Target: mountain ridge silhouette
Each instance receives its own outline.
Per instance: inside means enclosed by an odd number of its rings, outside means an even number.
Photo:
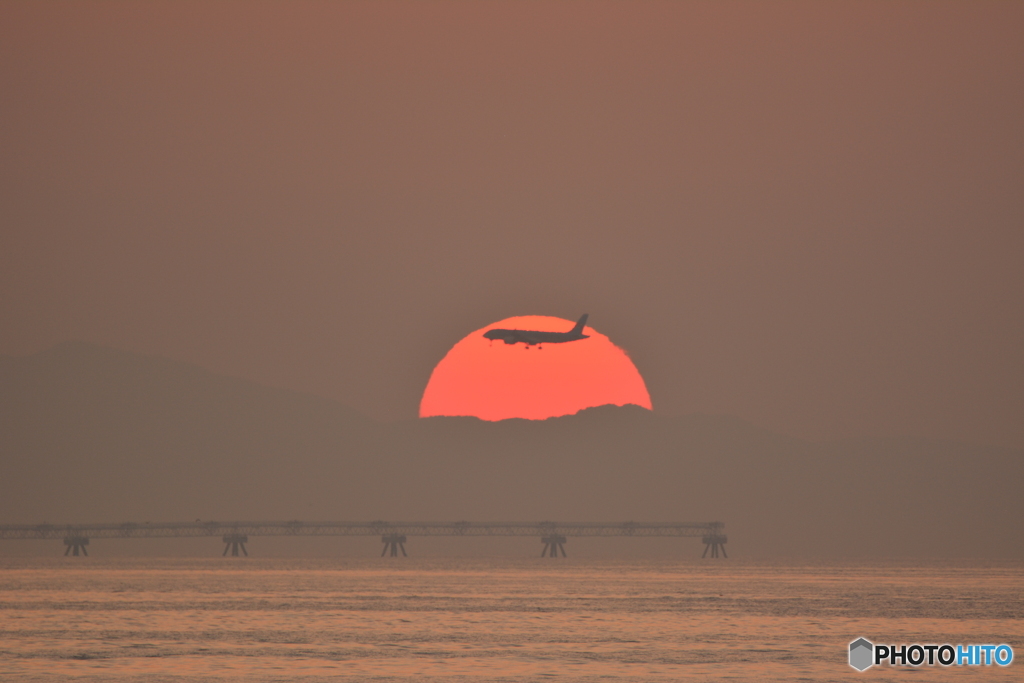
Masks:
[[[693,415],[669,418],[636,406],[601,406],[558,418],[489,422],[467,417],[437,417],[382,424],[334,401],[213,373],[189,364],[72,341],[30,356],[0,357],[0,523],[64,523],[233,519],[713,521],[725,521],[731,556],[972,557],[1024,557],[1024,541],[1015,521],[1023,518],[1024,452],[917,438],[809,441],[772,432],[731,416]]]

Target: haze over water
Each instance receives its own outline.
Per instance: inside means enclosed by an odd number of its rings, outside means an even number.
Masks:
[[[326,559],[343,541],[261,538],[248,558],[124,557],[154,546],[92,538],[89,557],[15,557],[36,541],[0,540],[0,681],[541,680],[597,681],[1018,679],[1024,651],[1024,315],[1024,125],[1024,2],[500,2],[180,2],[0,3],[0,525],[135,524],[199,520],[501,520],[722,521],[730,560],[670,559],[663,550],[629,555],[632,539],[602,539],[598,558],[573,538],[567,559],[540,559],[537,540],[519,559],[439,559],[417,542],[410,558]],[[578,317],[583,313],[635,365],[655,411],[607,404],[549,420],[480,421],[481,405],[418,420],[427,383],[460,338],[512,316]],[[1009,667],[851,671],[846,646],[858,636],[890,643],[1010,643],[1019,660]],[[216,537],[159,541],[161,554],[188,545],[218,555]],[[274,549],[316,548],[320,559],[266,559]],[[506,539],[480,539],[479,546],[507,551]],[[518,358],[559,359],[554,347]],[[54,537],[42,555],[64,550]]]
[[[0,562],[0,674],[6,680],[215,680],[219,681],[328,680],[448,681],[471,680],[527,681],[550,679],[574,681],[849,680],[846,645],[858,636],[896,643],[1010,643],[1018,653],[1024,640],[1021,563],[962,564],[882,563],[757,564],[738,561],[487,559],[191,559],[9,558]],[[1006,667],[925,667],[911,674],[914,680],[1019,680],[1019,664]],[[872,669],[871,680],[906,679],[908,671]]]

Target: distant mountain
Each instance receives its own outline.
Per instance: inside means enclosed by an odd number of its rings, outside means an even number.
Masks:
[[[492,424],[472,418],[434,418],[379,425],[336,402],[210,373],[190,365],[73,342],[29,357],[0,357],[0,521],[7,523],[229,519],[725,521],[731,556],[906,556],[1024,557],[1024,452],[920,439],[867,439],[814,443],[775,434],[728,416],[664,417],[638,407],[605,406],[546,421],[509,420]]]
[[[214,374],[190,365],[79,343],[68,343],[31,357],[0,359],[0,446],[5,474],[0,484],[0,518],[11,521],[190,519],[201,516],[293,516],[303,511],[312,485],[324,486],[319,470],[336,468],[335,459],[344,458],[354,478],[359,476],[363,453],[372,453],[380,437],[380,426],[350,409],[331,401]]]

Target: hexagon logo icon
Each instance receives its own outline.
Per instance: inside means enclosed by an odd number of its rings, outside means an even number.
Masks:
[[[849,644],[849,665],[859,671],[863,671],[873,665],[873,644],[864,638],[859,638]]]

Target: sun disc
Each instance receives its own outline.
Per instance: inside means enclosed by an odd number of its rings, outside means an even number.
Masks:
[[[652,410],[650,397],[642,377],[624,350],[613,344],[607,337],[588,326],[583,330],[590,338],[562,343],[550,343],[529,347],[521,343],[508,344],[483,338],[484,332],[495,328],[565,332],[573,327],[574,321],[548,316],[520,316],[499,321],[471,333],[458,342],[435,367],[422,397],[419,416],[472,416],[491,421],[513,418],[542,419],[575,413],[586,408],[609,404],[620,405],[634,404]]]

